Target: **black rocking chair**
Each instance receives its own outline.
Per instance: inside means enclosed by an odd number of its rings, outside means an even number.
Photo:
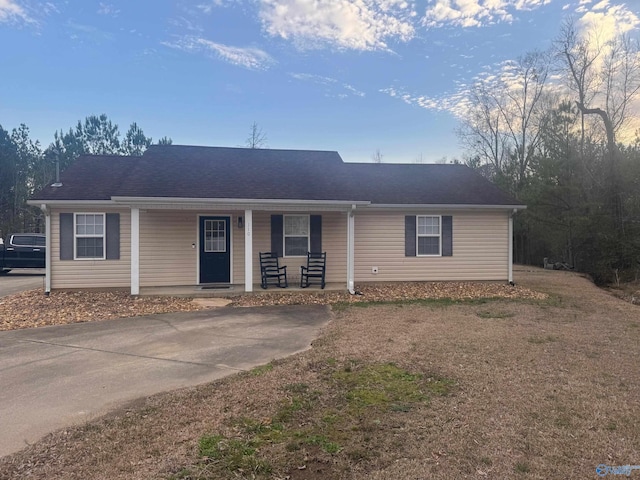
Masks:
[[[309,287],[313,281],[313,283],[318,283],[323,290],[325,286],[326,256],[326,252],[320,253],[307,252],[307,266],[301,266],[301,280],[300,287],[305,288]]]
[[[271,252],[260,252],[259,255],[260,260],[261,282],[261,287],[266,290],[269,284],[282,288],[288,287],[288,284],[286,270],[286,266],[279,266],[278,255]]]

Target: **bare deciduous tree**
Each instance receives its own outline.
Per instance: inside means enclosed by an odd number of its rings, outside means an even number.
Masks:
[[[251,126],[250,134],[245,143],[246,147],[253,149],[258,149],[267,147],[267,138],[261,127],[255,122]]]

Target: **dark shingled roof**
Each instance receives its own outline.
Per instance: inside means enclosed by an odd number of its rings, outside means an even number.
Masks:
[[[113,155],[86,155],[80,157],[62,173],[60,179],[63,186],[59,187],[47,186],[34,196],[31,200],[110,200],[118,186],[124,181],[136,164],[139,157],[133,157]]]
[[[155,197],[304,200],[369,201],[376,204],[518,205],[519,202],[466,166],[431,164],[345,164],[337,152],[321,151],[154,145],[141,157],[97,156],[82,156],[61,175],[62,187],[47,187],[34,196],[34,200],[107,200],[113,197]]]

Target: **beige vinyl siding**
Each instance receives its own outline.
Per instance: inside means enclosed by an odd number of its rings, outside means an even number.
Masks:
[[[347,244],[347,218],[345,213],[335,212],[313,212],[309,214],[322,216],[322,250],[327,252],[326,282],[346,283],[347,270],[346,266]],[[253,276],[253,283],[260,283],[259,252],[267,252],[271,250],[271,216],[274,212],[253,212],[253,228],[254,236],[253,251],[254,255]],[[306,257],[285,257],[280,259],[280,266],[287,266],[287,274],[289,283],[293,285],[300,281],[300,266],[306,265]],[[290,212],[294,215],[300,215],[302,212]],[[277,214],[288,214],[288,212],[278,212]]]
[[[140,212],[140,287],[191,285],[197,284],[198,234],[198,218],[196,212],[182,210],[178,211],[149,210]]]
[[[504,211],[444,211],[422,210],[407,212],[357,212],[355,219],[355,268],[354,275],[357,282],[404,281],[473,280],[508,280],[508,213]],[[405,215],[451,215],[453,219],[453,257],[405,257]],[[371,273],[374,266],[379,268],[377,274]]]
[[[199,284],[198,271],[198,240],[199,216],[231,216],[232,268],[231,282],[235,284],[244,282],[244,229],[237,228],[237,217],[245,213],[198,212],[183,210],[168,211],[162,210],[150,210],[140,213],[140,287],[195,285]]]
[[[99,288],[130,287],[130,274],[131,270],[130,263],[131,254],[130,239],[130,210],[95,207],[85,207],[87,208],[64,209],[52,209],[51,216],[51,289]],[[120,213],[120,260],[60,260],[60,213]]]

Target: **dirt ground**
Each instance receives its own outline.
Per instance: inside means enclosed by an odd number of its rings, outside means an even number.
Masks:
[[[597,478],[595,467],[632,465],[640,463],[640,368],[640,307],[622,301],[574,273],[520,267],[516,272],[516,282],[532,291],[548,294],[545,299],[527,298],[410,303],[334,305],[334,318],[307,352],[217,382],[143,399],[106,417],[79,427],[59,431],[14,455],[0,459],[0,479],[181,479],[250,478],[273,479],[381,479],[518,478]]]

